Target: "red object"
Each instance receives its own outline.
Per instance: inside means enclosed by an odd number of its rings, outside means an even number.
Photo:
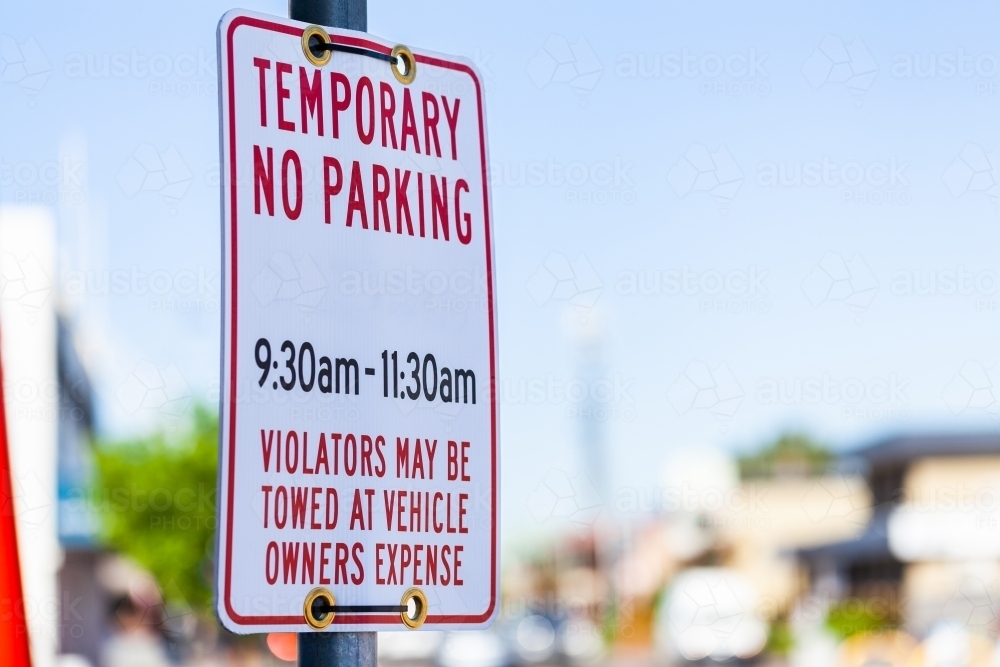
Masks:
[[[2,388],[2,366],[0,366],[0,600],[10,603],[4,605],[9,611],[0,615],[0,654],[3,658],[3,664],[10,667],[31,667],[28,634],[24,610],[24,596],[21,582],[12,488],[12,478]]]
[[[294,633],[269,633],[266,642],[273,655],[282,661],[293,662],[297,660],[297,635]]]

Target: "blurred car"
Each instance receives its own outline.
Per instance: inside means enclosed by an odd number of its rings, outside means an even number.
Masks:
[[[378,658],[380,663],[391,664],[432,664],[444,640],[445,633],[436,631],[423,631],[419,632],[401,631],[379,633],[378,642]]]
[[[752,658],[764,648],[767,638],[767,626],[756,613],[757,595],[749,581],[742,575],[728,568],[700,567],[686,570],[675,578],[657,614],[655,636],[658,650],[668,656],[685,661],[723,661]]]
[[[447,633],[436,657],[436,663],[442,667],[505,667],[512,664],[511,654],[500,635],[494,629],[482,631],[468,631]]]

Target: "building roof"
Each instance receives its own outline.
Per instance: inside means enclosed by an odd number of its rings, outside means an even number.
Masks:
[[[887,561],[893,558],[888,546],[887,529],[888,517],[892,508],[886,506],[882,506],[875,509],[871,519],[862,533],[855,538],[798,550],[799,554],[806,560],[813,563],[825,561],[829,561],[846,568],[857,563]]]
[[[863,532],[854,539],[822,545],[797,552],[806,560],[815,563],[823,561],[835,562],[843,568],[859,563],[870,563],[893,559],[888,546],[887,529],[888,517],[895,505],[894,493],[888,494],[887,498],[880,498],[879,478],[888,479],[893,487],[901,482],[895,477],[914,460],[931,457],[951,457],[1000,455],[1000,431],[996,432],[903,435],[886,438],[848,453],[845,457],[849,469],[857,463],[862,463],[873,491],[876,507],[871,519]]]
[[[1000,455],[1000,431],[993,433],[963,433],[915,435],[907,435],[891,437],[851,452],[850,456],[863,459],[872,469],[897,466],[921,458],[943,456],[963,456]]]

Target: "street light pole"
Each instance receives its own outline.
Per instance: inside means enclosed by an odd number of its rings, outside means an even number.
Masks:
[[[298,667],[377,667],[377,632],[314,632],[298,634]],[[289,15],[291,19],[328,27],[343,28],[360,31],[367,31],[367,0],[289,0]]]

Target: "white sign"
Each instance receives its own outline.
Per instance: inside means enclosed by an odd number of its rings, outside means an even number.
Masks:
[[[329,28],[314,39],[333,48],[304,50],[304,23],[239,10],[226,13],[219,26],[224,278],[217,588],[217,611],[224,625],[233,632],[311,631],[304,610],[306,597],[321,587],[333,593],[336,613],[326,631],[400,630],[403,593],[416,586],[427,597],[425,630],[488,627],[498,611],[498,418],[494,387],[497,365],[494,261],[482,79],[469,60],[403,48],[402,66],[390,58],[396,45],[364,33]]]

